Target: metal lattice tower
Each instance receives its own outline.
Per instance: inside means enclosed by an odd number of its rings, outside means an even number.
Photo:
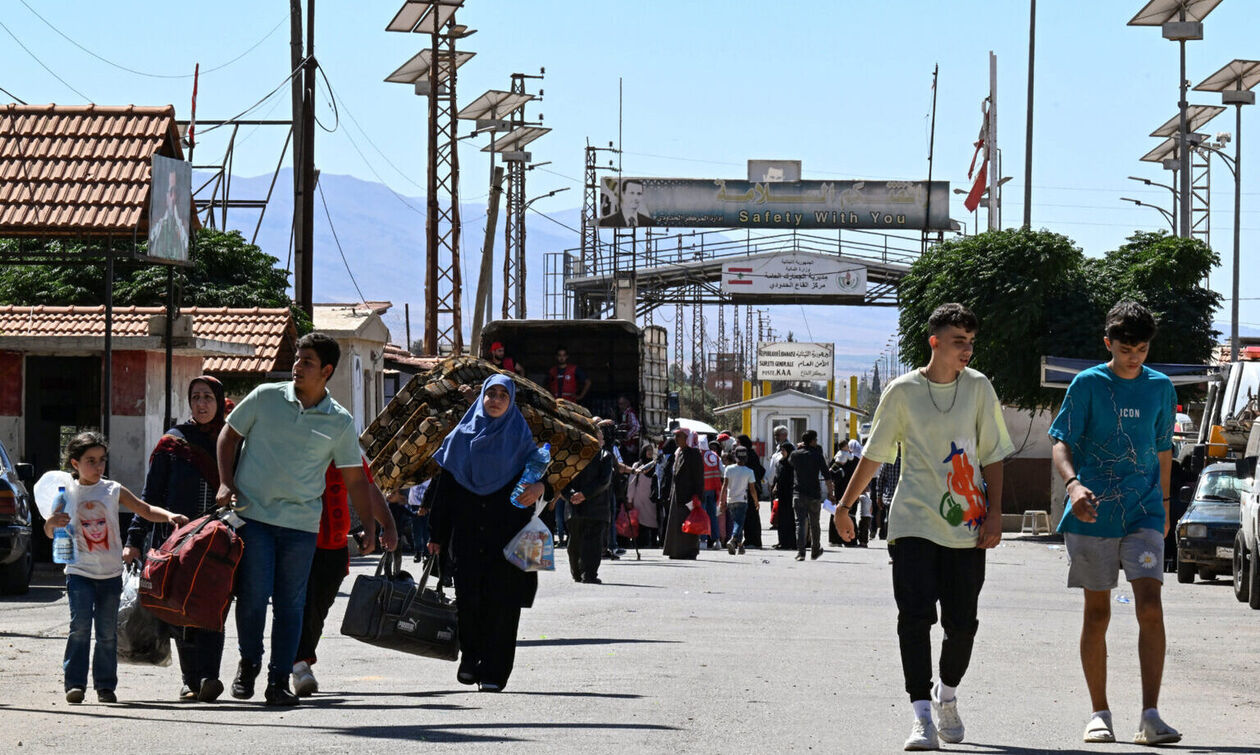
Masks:
[[[755,359],[755,345],[753,339],[753,315],[752,304],[747,304],[745,314],[745,323],[746,361],[744,366],[749,380],[754,379],[755,375],[754,365]]]
[[[725,314],[725,304],[717,304],[718,316],[718,348],[719,352],[726,352],[728,343],[726,333]]]
[[[1189,150],[1191,157],[1190,165],[1191,173],[1191,201],[1190,214],[1191,222],[1190,237],[1201,239],[1210,247],[1211,222],[1210,217],[1210,192],[1211,186],[1210,155],[1199,149]]]
[[[525,274],[525,177],[526,167],[523,160],[506,161],[507,178],[505,195],[506,207],[504,234],[503,288],[502,317],[525,319],[525,297],[524,292]],[[524,75],[512,74],[511,90],[512,94],[525,94]],[[511,130],[524,126],[524,112],[522,108],[514,111],[509,118]]]

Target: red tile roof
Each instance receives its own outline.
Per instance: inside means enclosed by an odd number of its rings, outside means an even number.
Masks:
[[[147,208],[152,157],[155,153],[182,159],[174,107],[20,105],[0,105],[0,235],[87,236],[147,231]]]
[[[428,357],[413,355],[401,346],[388,342],[383,349],[383,358],[388,366],[401,367],[419,372],[432,369],[445,359],[444,357]]]
[[[288,370],[292,362],[297,334],[289,309],[185,307],[180,314],[193,316],[193,333],[195,337],[227,342],[249,344],[255,348],[254,356],[211,356],[204,359],[203,369],[213,374],[262,373]],[[0,336],[104,337],[104,306],[0,306]],[[115,307],[112,334],[118,337],[149,336],[148,318],[165,312],[161,307]]]

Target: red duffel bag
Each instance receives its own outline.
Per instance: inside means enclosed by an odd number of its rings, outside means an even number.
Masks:
[[[223,631],[233,592],[235,573],[243,552],[244,544],[232,527],[220,519],[221,513],[216,512],[191,521],[175,530],[160,548],[151,549],[147,555],[140,582],[140,603],[158,618],[172,625],[200,628],[219,632]]]

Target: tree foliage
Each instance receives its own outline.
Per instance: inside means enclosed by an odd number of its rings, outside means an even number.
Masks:
[[[1125,245],[1100,259],[1089,259],[1069,238],[1049,231],[1001,230],[946,242],[930,249],[913,264],[900,286],[900,346],[907,363],[924,365],[929,358],[927,319],[938,305],[953,301],[969,306],[981,321],[972,366],[989,376],[1001,401],[1025,409],[1050,407],[1062,398],[1062,392],[1040,387],[1040,359],[1047,356],[1105,360],[1107,356],[1101,340],[1106,311],[1117,301],[1128,297],[1148,305],[1159,319],[1161,330],[1152,346],[1151,361],[1201,363],[1210,356],[1215,336],[1210,319],[1221,298],[1201,284],[1218,257],[1200,241],[1174,238],[1161,233],[1136,233]]]
[[[289,272],[276,267],[278,259],[266,254],[257,246],[246,242],[240,233],[203,228],[196,233],[192,254],[194,267],[174,269],[177,298],[181,306],[291,308],[299,333],[308,332],[314,327],[305,313],[293,306],[287,291]],[[105,282],[101,263],[61,265],[13,265],[0,269],[0,304],[68,306],[104,304]],[[161,306],[165,304],[167,269],[160,265],[138,262],[120,261],[115,263],[114,302],[118,306]],[[92,251],[88,246],[77,242],[50,241],[46,246],[47,251],[73,255]],[[15,240],[0,239],[0,250],[15,245]]]

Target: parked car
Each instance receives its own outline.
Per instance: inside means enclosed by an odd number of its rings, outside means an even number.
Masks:
[[[1237,476],[1235,462],[1212,464],[1204,470],[1194,488],[1188,485],[1179,491],[1183,501],[1188,501],[1188,507],[1176,525],[1177,541],[1177,580],[1182,583],[1193,583],[1197,574],[1200,579],[1209,580],[1232,571],[1233,546],[1239,527],[1239,507],[1242,494],[1248,490],[1248,481]]]
[[[1254,609],[1260,609],[1260,560],[1257,537],[1260,533],[1260,490],[1260,486],[1252,485],[1248,492],[1243,495],[1240,507],[1240,527],[1235,536],[1232,566],[1235,596],[1241,602],[1246,602]],[[1238,476],[1249,480],[1254,478],[1257,458],[1253,453],[1253,443],[1248,442],[1248,456],[1238,462]]]
[[[34,509],[33,500],[28,488],[34,484],[34,470],[31,464],[20,463],[14,464],[4,446],[0,442],[0,594],[24,594],[28,592],[33,568],[32,537],[32,513]]]

